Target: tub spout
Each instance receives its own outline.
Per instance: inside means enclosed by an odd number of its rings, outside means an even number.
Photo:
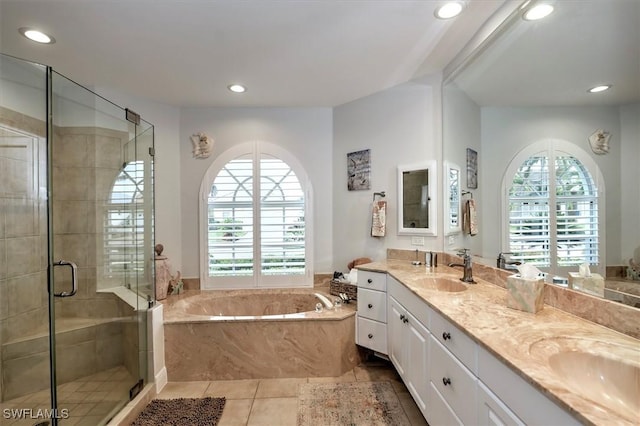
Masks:
[[[322,302],[326,309],[330,309],[333,308],[333,304],[327,297],[320,293],[314,293],[315,296]]]

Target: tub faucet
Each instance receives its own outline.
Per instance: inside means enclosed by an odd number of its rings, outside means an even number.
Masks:
[[[468,249],[461,249],[458,253],[458,255],[463,257],[463,264],[449,263],[448,266],[451,267],[464,267],[463,277],[459,279],[466,283],[472,284],[477,282],[473,279],[472,272],[472,262],[471,257],[468,253]]]

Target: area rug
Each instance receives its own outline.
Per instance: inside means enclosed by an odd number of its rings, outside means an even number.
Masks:
[[[152,400],[144,409],[132,424],[132,426],[204,426],[217,425],[219,421],[226,402],[226,398],[219,398],[207,397],[205,398],[195,398],[159,399]]]
[[[318,384],[310,383],[300,385],[297,422],[298,426],[336,426],[340,425],[355,426],[380,426],[384,425],[403,426],[411,426],[409,421],[390,382],[349,382],[343,383]]]

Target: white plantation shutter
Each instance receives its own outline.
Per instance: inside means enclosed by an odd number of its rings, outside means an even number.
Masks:
[[[591,265],[599,265],[600,261],[599,245],[600,241],[600,232],[598,192],[594,179],[583,163],[571,154],[552,147],[546,150],[529,156],[522,161],[513,175],[507,194],[508,198],[508,251],[512,252],[511,260],[517,260],[545,268],[555,274],[565,275],[566,270],[577,270],[577,266],[585,262]]]
[[[144,248],[144,212],[143,208],[144,178],[144,161],[134,161],[126,164],[125,168],[118,175],[114,183],[107,203],[104,227],[104,260],[105,276],[113,278],[123,277],[129,274],[144,272],[145,255]]]
[[[305,190],[301,181],[289,164],[276,156],[263,152],[255,145],[253,151],[235,157],[220,167],[208,188],[207,205],[207,242],[206,246],[208,263],[207,277],[214,287],[289,286],[302,284],[308,269],[308,232],[305,217],[307,206]]]
[[[287,275],[304,274],[305,266],[305,246],[304,195],[300,184],[295,174],[287,164],[278,159],[264,155],[260,160],[261,182],[260,208],[261,216],[260,238],[261,252],[261,272],[266,275]]]
[[[253,191],[253,161],[251,156],[247,155],[229,162],[219,173],[215,179],[210,192],[208,202],[208,234],[209,276],[253,276],[253,206],[254,202]]]

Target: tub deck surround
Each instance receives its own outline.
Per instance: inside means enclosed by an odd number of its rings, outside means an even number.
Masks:
[[[241,299],[253,294],[254,299],[244,302],[250,305],[259,304],[260,300],[275,297],[282,300],[289,298],[294,301],[306,295],[313,295],[314,289],[276,289],[272,290],[186,291],[178,296],[170,296],[163,302],[165,310],[164,328],[165,340],[165,357],[169,381],[188,381],[340,376],[360,363],[361,356],[355,344],[355,305],[345,305],[336,310],[323,308],[322,312],[315,312],[315,299],[309,311],[286,314],[253,315],[249,312],[233,312],[224,316],[208,315],[205,310],[207,305],[213,306],[226,300]]]
[[[588,321],[547,305],[536,314],[511,309],[506,306],[506,289],[476,277],[477,284],[468,286],[468,290],[457,292],[444,292],[426,287],[424,278],[452,277],[460,278],[462,272],[445,266],[434,268],[417,267],[404,260],[387,260],[358,266],[358,269],[376,272],[386,272],[398,280],[435,310],[446,318],[521,377],[585,424],[640,424],[640,414],[627,411],[616,412],[598,405],[577,393],[553,370],[549,360],[551,353],[576,350],[576,342],[580,342],[584,349],[599,352],[604,356],[616,358],[640,368],[640,340]],[[554,342],[542,351],[540,342]]]

